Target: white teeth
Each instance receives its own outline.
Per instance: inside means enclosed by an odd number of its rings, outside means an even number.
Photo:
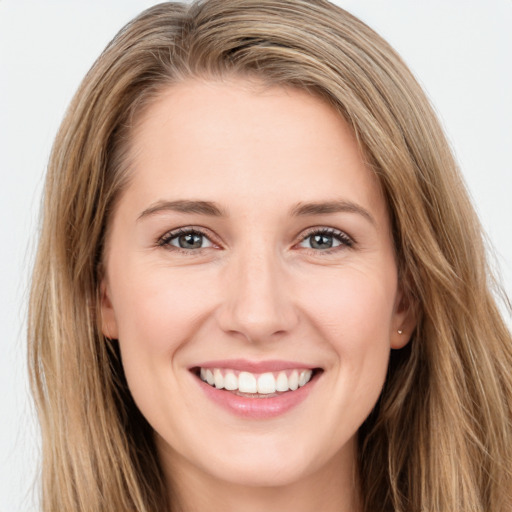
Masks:
[[[259,376],[257,380],[257,389],[258,393],[265,394],[275,393],[276,389],[276,382],[273,373],[264,373]]]
[[[213,373],[215,386],[216,388],[221,389],[224,387],[224,378],[220,369],[215,369]]]
[[[311,378],[312,374],[312,371],[310,370],[304,370],[300,373],[299,378],[299,387],[301,387],[305,385]]]
[[[208,369],[200,368],[199,374],[201,379],[217,389],[225,389],[229,391],[239,390],[240,392],[245,393],[268,395],[278,392],[294,391],[311,381],[313,370],[304,370],[281,371],[278,373],[267,372],[262,374],[253,374],[249,372],[238,372],[234,370],[215,368]]]
[[[206,380],[210,385],[214,385],[215,381],[213,374],[213,372],[209,369],[207,369],[206,372]]]
[[[288,379],[288,383],[290,390],[294,391],[295,390],[299,387],[299,378],[297,370],[293,370],[293,371]]]
[[[230,372],[229,372],[225,374],[224,379],[224,388],[231,391],[233,390],[237,390],[238,388],[238,380],[234,373]]]
[[[276,384],[276,391],[280,392],[284,392],[289,390],[288,381],[288,379],[285,372],[280,372],[277,379]]]
[[[238,391],[245,393],[257,393],[257,383],[256,379],[254,375],[248,372],[240,372],[238,379]]]

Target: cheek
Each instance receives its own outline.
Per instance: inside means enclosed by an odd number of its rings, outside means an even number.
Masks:
[[[331,359],[331,374],[336,381],[333,385],[341,401],[350,401],[350,408],[354,413],[354,418],[358,417],[360,421],[369,413],[380,393],[386,376],[390,350],[390,332],[396,293],[396,274],[392,266],[387,273],[352,267],[343,269],[326,282],[325,286],[316,288],[314,293],[309,294],[308,299],[303,308],[309,316],[311,324],[333,355]]]
[[[393,315],[397,284],[396,279],[396,272],[393,267],[387,272],[377,272],[376,269],[353,267],[344,268],[330,274],[329,279],[323,279],[323,284],[314,286],[312,282],[307,288],[310,292],[302,295],[304,313],[308,315],[319,331],[324,332],[326,337],[336,346],[356,349],[367,343],[389,342],[390,327]]]
[[[211,300],[200,287],[201,279],[191,279],[186,277],[186,272],[174,272],[167,268],[154,266],[142,268],[134,264],[128,271],[120,266],[112,272],[112,281],[116,284],[113,302],[118,327],[119,343],[124,371],[131,392],[139,408],[148,419],[165,424],[163,408],[157,397],[172,396],[172,390],[179,387],[176,370],[180,360],[178,356],[180,352],[197,333],[206,317],[207,305]]]
[[[128,272],[124,273],[123,278],[116,281],[122,285],[117,287],[113,302],[119,331],[119,340],[126,340],[141,341],[144,348],[159,351],[169,350],[171,341],[186,329],[198,324],[200,320],[202,310],[207,301],[207,297],[199,287],[198,279],[189,280],[178,272],[172,272],[164,268],[153,268],[142,270],[135,268]]]

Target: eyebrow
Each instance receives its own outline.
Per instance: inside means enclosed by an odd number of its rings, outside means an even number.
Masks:
[[[320,215],[336,213],[353,213],[361,215],[372,224],[376,225],[374,217],[363,207],[353,202],[345,200],[334,200],[336,201],[318,202],[306,203],[300,202],[291,210],[292,216],[297,216]]]
[[[172,211],[181,213],[196,214],[218,217],[228,217],[227,212],[214,202],[195,200],[178,200],[172,201],[160,200],[150,206],[139,215],[138,220],[161,212]],[[299,202],[290,211],[292,216],[299,216],[321,215],[337,213],[354,213],[362,216],[375,226],[375,220],[369,212],[361,206],[353,202],[345,200],[334,200],[336,201],[316,202]]]
[[[182,213],[196,214],[220,217],[225,217],[228,215],[219,206],[212,202],[208,201],[180,200],[170,201],[161,200],[155,203],[145,210],[139,215],[138,220],[161,212],[172,211]]]

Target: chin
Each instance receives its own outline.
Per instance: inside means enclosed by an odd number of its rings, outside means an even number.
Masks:
[[[292,485],[302,481],[324,467],[332,454],[326,454],[298,437],[287,435],[288,439],[283,439],[279,436],[269,439],[261,432],[259,436],[249,436],[245,439],[239,439],[228,446],[224,444],[214,444],[215,448],[198,464],[202,466],[203,471],[217,479],[233,485],[249,487],[283,487]]]
[[[253,461],[245,461],[241,464],[235,464],[230,461],[221,466],[219,465],[209,470],[217,479],[222,480],[231,485],[247,487],[284,487],[292,485],[306,478],[311,471],[310,467],[298,465],[293,461],[279,461],[272,457],[261,460]]]

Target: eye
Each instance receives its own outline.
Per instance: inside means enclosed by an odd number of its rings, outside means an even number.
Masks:
[[[189,251],[198,250],[214,246],[210,239],[202,232],[197,229],[189,228],[182,228],[168,233],[161,238],[158,242],[159,246],[167,247],[171,249],[175,248],[181,250]]]
[[[349,236],[342,232],[331,228],[314,228],[307,233],[298,245],[301,247],[318,251],[327,251],[341,247],[352,247],[354,243],[352,239]]]

